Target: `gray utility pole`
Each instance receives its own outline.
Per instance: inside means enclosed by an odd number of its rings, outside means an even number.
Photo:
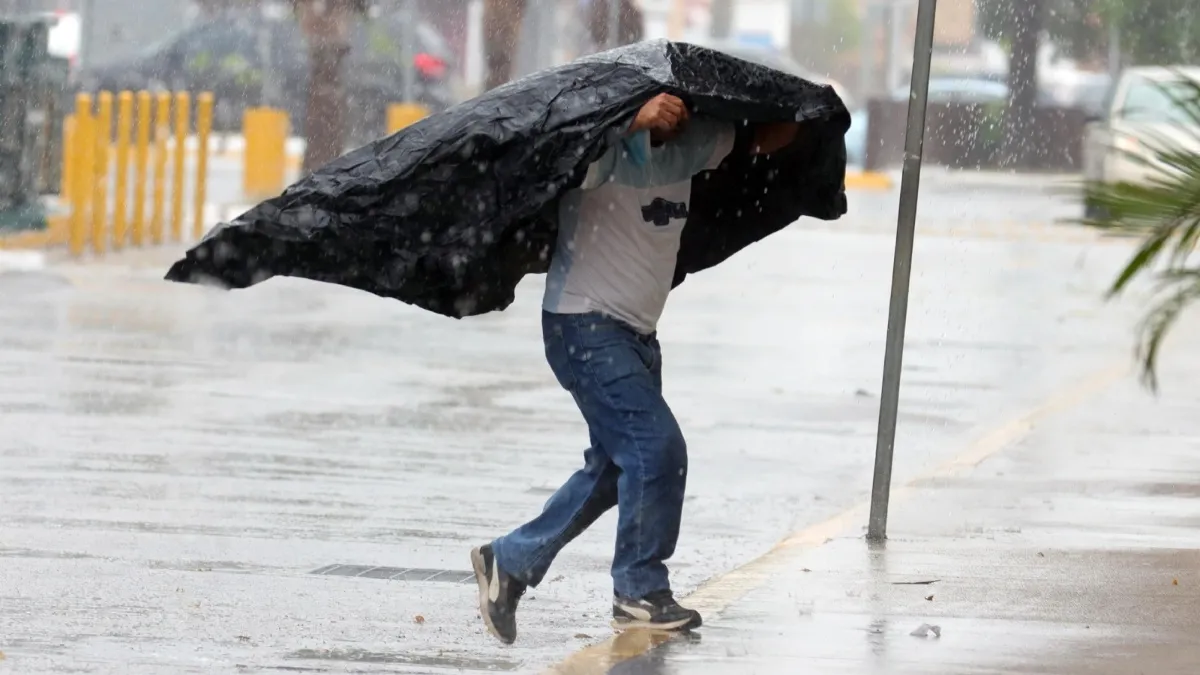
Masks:
[[[868,2],[863,7],[861,30],[861,37],[859,41],[859,69],[858,98],[865,103],[875,94],[874,71],[877,53],[874,42],[877,12],[875,5]]]
[[[906,11],[909,5],[908,0],[893,0],[887,8],[889,19],[887,58],[887,91],[890,92],[903,85],[901,46],[905,25]]]
[[[269,7],[263,7],[260,11],[256,41],[256,45],[261,66],[260,75],[260,89],[261,105],[265,107],[277,107],[281,104],[278,89],[278,81],[275,75],[275,67],[273,61],[274,48],[273,43],[273,13]]]
[[[885,354],[872,493],[867,538],[874,543],[886,540],[886,534],[898,409],[898,402],[910,285],[916,214],[922,158],[936,7],[936,0],[919,0],[906,132],[888,323],[885,344]]]
[[[1113,84],[1115,84],[1120,74],[1121,65],[1120,25],[1117,21],[1110,18],[1108,29],[1108,71]]]
[[[712,0],[711,9],[711,36],[716,39],[727,39],[732,37],[733,31],[734,5],[733,0]]]
[[[80,29],[80,41],[77,67],[83,67],[91,65],[91,53],[94,41],[92,29],[95,13],[95,0],[80,0],[79,15]]]
[[[419,17],[416,5],[416,0],[404,0],[402,7],[402,22],[403,30],[401,50],[402,66],[402,87],[404,103],[413,103],[416,97],[415,44],[417,37],[417,22]]]
[[[611,49],[620,46],[620,22],[621,0],[608,0],[607,35],[607,47]]]

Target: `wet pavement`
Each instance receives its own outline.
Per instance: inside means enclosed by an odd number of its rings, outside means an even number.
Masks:
[[[617,657],[647,648],[630,637],[595,648],[562,666],[562,673],[610,672],[621,675],[695,675],[711,673],[983,674],[1191,674],[1200,660],[1200,556],[1195,529],[1200,522],[1200,456],[1196,452],[1200,421],[1194,414],[1200,396],[1186,390],[1200,373],[1200,361],[1176,363],[1168,385],[1174,392],[1156,401],[1129,379],[1105,377],[1071,406],[1039,421],[1030,432],[976,466],[948,466],[912,483],[893,505],[890,540],[882,547],[869,546],[856,531],[859,518],[826,541],[774,552],[748,568],[769,570],[747,594],[718,582],[695,593],[694,605],[711,609],[706,627],[690,639],[675,639],[626,661]]]
[[[519,644],[504,649],[481,632],[472,584],[462,582],[469,547],[524,521],[577,465],[586,437],[581,420],[542,362],[538,322],[539,278],[522,285],[517,303],[504,313],[456,322],[349,290],[293,280],[274,280],[248,291],[228,293],[158,282],[173,252],[144,251],[0,273],[0,649],[10,672],[539,672],[608,636],[608,567],[615,519],[610,513],[560,557],[547,583],[524,599]],[[839,517],[869,492],[891,256],[886,194],[843,223],[797,226],[686,282],[672,298],[662,326],[667,393],[689,439],[692,467],[683,537],[671,570],[684,595],[770,551],[784,536]],[[932,236],[918,240],[895,474],[901,484],[944,464],[984,434],[1073,384],[1128,360],[1134,308],[1101,303],[1101,291],[1128,248],[1061,224],[1025,229],[997,205],[983,225],[961,218],[974,194],[981,204],[1002,205],[1006,187],[948,188],[927,205],[926,228],[995,225],[989,236]],[[720,614],[693,647],[673,645],[622,668],[704,668],[720,654],[743,653],[757,672],[795,672],[770,630],[791,630],[757,594],[778,602],[785,583],[796,604],[788,619],[828,624],[821,648],[871,643],[857,621],[871,598],[902,599],[873,566],[886,562],[888,574],[944,573],[948,617],[982,602],[1004,606],[1006,577],[985,586],[954,565],[963,559],[934,517],[971,505],[1060,490],[1048,477],[1026,485],[1012,469],[1015,485],[899,500],[889,558],[869,555],[853,535],[812,551],[811,572],[785,577]],[[902,613],[884,610],[881,642],[903,661],[993,630],[983,618],[961,627],[907,605]],[[1114,428],[1113,449],[1186,440],[1179,411],[1160,425],[1122,420],[1138,393],[1090,419]],[[914,627],[933,617],[946,629],[939,641],[914,645],[898,640]],[[1074,510],[1059,510],[1052,544],[1073,531]],[[978,531],[950,532],[980,544],[996,532],[985,514]],[[1043,215],[1071,205],[1023,191]],[[1084,518],[1077,550],[1096,546]],[[1181,456],[1172,453],[1182,483],[1193,478]],[[1091,489],[1083,479],[1063,483],[1061,490]],[[1043,454],[1072,468],[1068,454]]]

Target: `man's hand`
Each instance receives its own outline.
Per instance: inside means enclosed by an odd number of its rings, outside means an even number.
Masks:
[[[682,100],[669,94],[660,94],[649,101],[640,109],[630,129],[631,133],[647,130],[653,130],[669,132],[674,130],[682,123],[688,119],[688,112]]]

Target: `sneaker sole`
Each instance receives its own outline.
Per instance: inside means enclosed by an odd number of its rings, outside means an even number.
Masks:
[[[679,632],[692,629],[692,619],[681,619],[673,622],[659,623],[635,620],[633,619],[613,619],[610,625],[617,631],[638,630],[665,632]]]
[[[470,556],[479,591],[479,608],[480,614],[490,634],[498,640],[505,644],[512,644],[515,640],[511,641],[505,640],[496,628],[490,616],[488,605],[490,601],[486,563],[479,549],[473,549]]]

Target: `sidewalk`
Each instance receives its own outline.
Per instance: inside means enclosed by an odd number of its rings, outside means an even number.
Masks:
[[[228,293],[160,280],[182,247],[163,247],[1,272],[0,438],[0,565],[0,673],[114,672],[122,675],[288,671],[409,673],[542,672],[580,652],[609,655],[613,512],[563,551],[548,582],[522,599],[518,644],[504,647],[484,633],[466,552],[535,513],[577,463],[587,428],[545,365],[538,324],[543,288],[532,278],[509,310],[459,322],[346,288],[284,278]],[[1165,367],[1193,369],[1166,382],[1161,404],[1126,384],[1096,394],[1128,360],[1135,306],[1098,300],[1129,247],[998,239],[923,238],[916,248],[896,465],[898,487],[942,465],[949,473],[894,493],[893,541],[887,556],[870,557],[859,537],[871,470],[893,238],[863,230],[824,231],[802,226],[788,229],[679,287],[662,326],[672,407],[688,435],[691,456],[684,532],[671,565],[674,584],[710,619],[701,639],[617,665],[612,672],[945,672],[1012,672],[1004,657],[1034,658],[1077,636],[1184,616],[1174,603],[1198,581],[1181,569],[1094,572],[1079,550],[1145,546],[1134,528],[1151,521],[1156,545],[1186,547],[1186,506],[1161,489],[1131,506],[1160,508],[1159,521],[1132,509],[1089,511],[1132,489],[1097,468],[1084,474],[1077,453],[1152,438],[1154,447],[1113,467],[1115,478],[1167,484],[1195,473],[1185,454],[1196,402],[1177,393],[1196,379],[1184,332],[1167,347]],[[1099,617],[1102,594],[1080,619],[1059,604],[1079,577],[1113,596],[1119,615]],[[907,634],[922,622],[942,626],[942,638],[923,642]],[[931,587],[890,585],[927,574],[942,579]],[[964,555],[1004,564],[962,571]],[[1107,501],[1080,501],[1081,483]],[[1001,592],[1018,572],[1026,588]],[[1130,584],[1133,591],[1110,592],[1107,581]],[[956,202],[928,207],[953,216]]]
[[[1163,398],[1157,401],[1126,374],[1105,373],[1012,425],[893,495],[890,539],[884,548],[870,548],[856,529],[866,518],[860,509],[797,534],[760,559],[701,587],[691,603],[708,612],[708,623],[697,637],[675,639],[651,650],[644,636],[623,636],[576,654],[554,672],[631,674],[772,673],[1051,673],[1058,674],[1195,673],[1200,662],[1200,559],[1196,529],[1200,524],[1200,418],[1195,415],[1200,395],[1186,390],[1200,372],[1195,358],[1179,373],[1190,340],[1178,340]],[[927,623],[938,628],[922,638],[911,634]]]

